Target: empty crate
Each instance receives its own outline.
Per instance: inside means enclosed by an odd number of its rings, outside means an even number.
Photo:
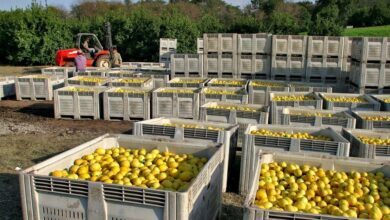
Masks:
[[[60,88],[64,86],[64,78],[53,75],[29,75],[27,76],[23,76],[15,79],[15,91],[17,100],[27,99],[34,100],[53,100],[53,90]]]
[[[62,78],[67,78],[73,76],[74,72],[75,72],[75,68],[73,67],[61,67],[57,66],[55,67],[51,67],[43,68],[41,69],[41,73],[44,75],[51,75],[56,76]]]
[[[170,219],[175,220],[198,219],[216,219],[221,205],[222,163],[223,151],[217,144],[202,142],[197,143],[165,139],[145,138],[139,136],[106,134],[62,153],[22,171],[19,175],[19,179],[23,219],[27,220],[48,219],[92,219],[97,220],[110,219],[148,219],[159,220]],[[120,147],[135,149],[144,148],[148,150],[157,149],[161,151],[168,151],[180,154],[184,153],[207,158],[207,162],[193,181],[187,190],[174,192],[168,190],[144,188],[132,186],[53,177],[49,175],[51,171],[62,169],[72,166],[74,160],[88,154],[92,154],[97,148],[107,148]]]
[[[304,56],[306,55],[307,41],[307,36],[289,35],[273,35],[272,38],[272,54],[273,56],[278,55],[286,55],[290,56],[293,55]]]
[[[308,36],[307,51],[307,56],[310,57],[314,56],[329,57],[337,57],[341,58],[343,54],[344,42],[344,41],[343,37],[325,36]]]
[[[352,61],[350,69],[350,82],[360,88],[369,87],[376,87],[381,88],[386,87],[390,87],[390,63],[386,64],[387,63],[364,63]]]
[[[247,194],[250,189],[250,183],[249,183],[256,174],[254,171],[257,153],[261,150],[268,153],[275,152],[283,152],[287,155],[294,152],[296,153],[301,152],[307,154],[324,155],[349,156],[350,148],[350,143],[332,128],[314,127],[308,128],[304,128],[293,126],[267,125],[249,125],[245,133],[245,139],[243,151],[241,159],[240,186],[240,194]],[[323,139],[309,139],[301,137],[303,133],[317,137],[323,137]],[[284,136],[280,137],[271,135],[274,133],[281,133],[286,132],[289,136]],[[260,131],[265,131],[269,132],[268,134],[258,133]]]
[[[3,98],[10,96],[14,96],[15,94],[15,77],[0,77],[0,100]]]
[[[346,111],[361,110],[378,111],[380,108],[380,103],[376,101],[371,97],[368,95],[355,94],[337,93],[319,93],[320,97],[323,99],[324,103],[324,109],[333,110],[341,110]]]
[[[110,81],[110,79],[105,77],[101,77],[83,76],[74,76],[76,77],[69,78],[65,80],[65,86],[106,86]]]
[[[153,91],[153,97],[152,114],[153,118],[162,117],[176,117],[183,118],[198,119],[199,103],[199,89],[195,88],[185,88],[167,87],[163,87]]]
[[[108,84],[109,86],[114,87],[146,87],[153,88],[153,80],[152,78],[140,77],[127,77],[129,78],[124,78],[112,79]]]
[[[208,79],[206,78],[198,78],[186,77],[184,78],[175,78],[169,81],[168,84],[169,87],[184,87],[201,88],[205,87],[205,86],[208,81]]]
[[[75,76],[81,76],[98,77],[106,77],[106,73],[110,70],[106,69],[95,69],[93,70],[94,69],[90,70],[80,71],[76,72],[75,70],[74,75]]]
[[[127,71],[114,68],[112,69],[108,71],[107,70],[106,76],[110,78],[121,78],[132,77],[137,74],[135,73],[137,72],[131,71]]]
[[[172,118],[157,118],[153,119],[134,123],[135,125],[133,135],[144,136],[166,137],[167,136],[176,140],[177,141],[190,139],[192,143],[201,140],[208,140],[217,143],[223,144],[223,168],[222,189],[225,193],[227,185],[228,170],[231,170],[235,159],[235,148],[237,144],[237,132],[238,126],[236,125],[223,123],[209,122]]]
[[[307,59],[306,73],[307,81],[312,82],[331,84],[345,84],[342,80],[341,69],[342,71],[342,59],[340,58],[331,58],[323,57],[319,58],[315,57],[311,57]]]
[[[171,78],[180,77],[203,77],[203,55],[199,54],[172,54],[171,57],[171,62],[170,66],[171,72]]]
[[[356,117],[357,121],[357,128],[364,129],[372,130],[377,129],[390,129],[390,112],[370,111],[354,111],[353,114]]]
[[[254,79],[259,78],[266,79],[270,77],[271,64],[271,60],[269,55],[247,55],[239,54],[238,57],[237,73],[238,77],[236,78]]]
[[[203,54],[204,49],[203,42],[203,38],[197,38],[197,54]]]
[[[282,81],[262,80],[250,80],[248,84],[248,87],[249,103],[254,104],[268,105],[269,101],[269,93],[277,91],[288,92],[289,90],[288,84]]]
[[[254,54],[252,55],[261,54],[271,54],[272,42],[272,35],[267,33],[258,33],[256,34],[238,34],[237,37],[238,40],[237,51],[238,54]]]
[[[90,87],[72,86],[68,86],[54,91],[54,108],[55,118],[65,118],[82,119],[86,118],[99,119],[101,116],[102,102],[102,98],[103,92],[108,88],[104,87]]]
[[[290,92],[322,92],[331,93],[333,92],[333,88],[329,86],[324,85],[323,83],[317,83],[299,82],[295,82],[293,83],[289,83]]]
[[[203,73],[204,77],[213,78],[236,78],[237,68],[237,55],[235,54],[204,54],[203,57],[204,71]]]
[[[200,105],[207,104],[205,103],[216,101],[224,101],[234,103],[248,104],[248,95],[245,88],[237,87],[206,87],[201,89],[200,96]]]
[[[303,57],[281,56],[272,56],[271,61],[271,79],[275,80],[296,81],[305,81],[306,79],[306,71],[305,58]]]
[[[237,34],[231,33],[213,33],[209,34],[205,33],[204,35],[203,33],[203,49],[204,55],[205,55],[209,53],[226,53],[237,54]]]
[[[171,55],[176,53],[177,47],[177,39],[161,38],[160,39],[160,43],[159,58],[159,62],[162,63],[170,63],[171,60],[170,59]]]
[[[113,88],[109,89],[104,92],[103,100],[104,118],[106,120],[112,120],[117,119],[124,120],[141,119],[146,120],[150,118],[151,112],[151,94],[152,88],[148,87],[138,88],[121,87],[117,88]]]
[[[352,43],[352,58],[360,62],[364,62],[377,61],[384,63],[387,61],[390,61],[390,42],[389,38],[385,37],[360,37],[358,38],[353,38]]]

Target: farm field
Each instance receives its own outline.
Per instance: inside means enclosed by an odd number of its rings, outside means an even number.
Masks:
[[[390,25],[386,25],[387,26],[364,27],[362,28],[357,28],[345,29],[343,33],[341,34],[344,36],[361,36],[359,37],[366,36],[382,37],[386,37],[390,36]]]

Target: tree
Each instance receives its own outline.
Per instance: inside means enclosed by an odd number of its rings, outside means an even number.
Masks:
[[[339,10],[337,6],[338,5],[332,4],[334,5],[329,5],[325,7],[322,7],[321,10],[316,13],[312,24],[311,27],[309,34],[314,35],[325,35],[340,36],[344,28],[343,25],[343,21],[339,21]]]
[[[202,17],[199,21],[197,27],[198,25],[198,29],[201,34],[206,33],[220,33],[225,31],[223,26],[221,22],[214,16],[210,14],[207,14],[203,16]]]
[[[274,12],[270,17],[267,22],[269,25],[268,29],[270,33],[277,34],[297,34],[299,30],[297,22],[292,15],[286,13],[280,12]]]

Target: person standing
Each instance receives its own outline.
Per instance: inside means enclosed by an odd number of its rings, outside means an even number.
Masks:
[[[86,65],[87,61],[85,56],[83,52],[80,49],[78,52],[77,50],[77,55],[75,59],[76,71],[77,72],[81,72],[86,70]]]
[[[115,46],[114,45],[112,49],[111,62],[111,66],[114,67],[120,67],[122,63],[122,59],[120,54],[117,50],[117,47]]]

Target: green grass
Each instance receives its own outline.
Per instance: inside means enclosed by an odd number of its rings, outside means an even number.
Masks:
[[[388,25],[386,26],[365,27],[359,28],[345,29],[344,32],[341,34],[344,36],[364,36],[383,37],[390,37],[390,25]]]

